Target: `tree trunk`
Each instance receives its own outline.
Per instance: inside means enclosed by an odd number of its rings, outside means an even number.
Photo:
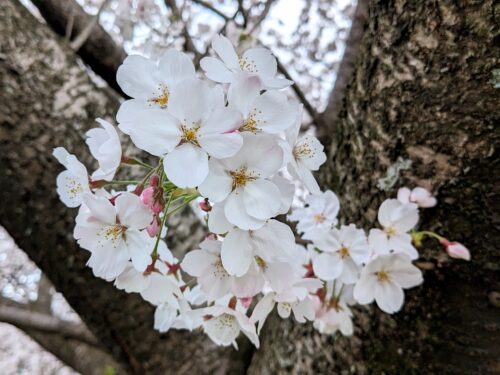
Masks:
[[[90,161],[82,137],[84,131],[93,126],[95,117],[113,119],[119,101],[109,93],[97,88],[91,81],[86,71],[82,69],[68,45],[35,19],[23,6],[12,0],[3,0],[0,5],[0,79],[2,83],[0,94],[0,198],[0,221],[17,243],[43,271],[81,317],[91,331],[130,373],[144,374],[222,373],[232,371],[240,374],[245,366],[247,353],[245,344],[236,354],[232,349],[218,348],[203,334],[173,331],[163,336],[153,330],[153,308],[136,294],[127,294],[116,289],[113,285],[95,277],[85,264],[89,254],[77,246],[72,236],[76,211],[68,209],[59,202],[55,190],[55,178],[62,168],[50,154],[55,146],[65,146],[89,166]],[[200,232],[192,213],[182,221],[177,220],[171,225],[183,250],[198,243]]]
[[[439,205],[422,213],[422,225],[467,245],[472,253],[472,262],[450,261],[435,242],[425,242],[422,251],[425,284],[407,292],[404,310],[392,316],[381,313],[375,308],[358,308],[355,314],[355,335],[350,338],[326,336],[314,332],[310,325],[301,325],[274,317],[265,327],[261,347],[252,360],[249,374],[344,374],[353,373],[400,374],[404,373],[435,374],[491,374],[500,372],[500,313],[498,301],[499,283],[498,218],[493,211],[498,198],[498,132],[500,93],[491,82],[492,72],[499,64],[499,5],[491,0],[457,2],[450,0],[433,1],[377,0],[371,2],[368,29],[365,34],[352,81],[347,89],[345,102],[327,146],[328,164],[319,172],[322,185],[337,192],[341,199],[341,216],[368,229],[376,224],[376,212],[381,200],[394,195],[398,187],[420,185],[431,189],[438,195]],[[406,164],[408,168],[396,173],[390,167]]]

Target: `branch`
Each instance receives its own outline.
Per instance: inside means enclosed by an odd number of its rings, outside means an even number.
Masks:
[[[230,20],[230,17],[226,15],[222,12],[209,3],[203,0],[192,0],[192,2],[197,4],[207,9],[216,14],[222,18],[227,21]]]
[[[116,71],[125,58],[126,54],[122,46],[117,44],[105,30],[97,23],[92,28],[87,38],[77,52],[82,59],[95,73],[103,78],[115,91],[124,96],[116,81]],[[32,2],[37,8],[49,26],[58,34],[64,38],[67,34],[67,30],[71,24],[74,35],[80,35],[83,31],[92,21],[94,17],[85,12],[81,6],[74,0],[32,0]]]
[[[255,31],[267,16],[268,15],[273,4],[274,0],[268,0],[265,4],[264,10],[262,12],[257,19],[248,33],[250,35]],[[241,9],[243,9],[242,6]]]
[[[92,346],[98,346],[100,345],[94,336],[88,330],[84,325],[63,320],[50,315],[29,310],[29,305],[16,304],[16,306],[10,306],[5,302],[3,297],[0,297],[0,321],[28,329],[34,329],[48,333],[57,333],[63,335],[64,337],[76,339]]]
[[[104,0],[98,10],[97,14],[90,19],[88,23],[78,36],[70,43],[70,46],[73,50],[78,51],[89,37],[92,32],[94,28],[98,23],[100,16],[102,12],[109,2],[109,0]]]
[[[164,0],[166,5],[172,12],[176,20],[183,23],[182,29],[183,28],[182,32],[185,40],[185,50],[190,52],[194,54],[194,58],[195,62],[199,61],[200,57],[201,57],[200,53],[195,46],[193,41],[188,31],[187,24],[183,22],[181,10],[177,7],[176,0]]]
[[[330,95],[327,107],[322,115],[327,126],[318,130],[318,135],[322,136],[327,134],[335,125],[336,119],[341,108],[344,100],[346,89],[352,77],[359,50],[364,32],[364,28],[368,18],[368,0],[358,0],[358,2],[355,13],[353,17],[351,28],[346,44],[344,55],[337,73],[334,87]]]

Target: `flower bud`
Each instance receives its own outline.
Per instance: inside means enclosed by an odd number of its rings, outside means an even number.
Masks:
[[[147,226],[146,229],[147,232],[150,237],[156,237],[159,232],[160,227],[159,226],[157,217],[155,217],[150,225]]]
[[[207,197],[203,201],[198,203],[199,206],[201,210],[203,210],[205,212],[210,212],[212,208]]]
[[[446,251],[451,258],[460,259],[467,260],[465,261],[470,261],[471,257],[469,250],[462,244],[458,242],[451,242],[446,239],[440,242],[446,247]]]
[[[159,186],[159,181],[160,183],[159,176],[155,174],[151,176],[149,182],[150,186],[156,187]]]
[[[151,186],[143,190],[140,196],[141,199],[144,204],[150,207],[153,205],[154,194],[155,190],[153,186],[152,188]]]

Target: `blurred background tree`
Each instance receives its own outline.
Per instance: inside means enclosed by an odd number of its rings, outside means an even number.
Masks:
[[[84,374],[215,374],[449,373],[478,374],[500,373],[498,216],[495,211],[498,194],[499,91],[494,72],[499,68],[499,5],[493,1],[414,1],[244,0],[238,1],[180,0],[3,0],[0,4],[0,200],[0,223],[8,232],[2,232],[0,320],[16,326],[75,371]],[[202,334],[172,331],[162,336],[152,329],[153,308],[138,297],[118,291],[110,284],[95,278],[85,266],[88,254],[76,246],[71,234],[74,213],[64,208],[55,195],[55,178],[60,168],[51,156],[52,147],[64,145],[85,162],[90,162],[81,138],[97,116],[112,120],[122,95],[115,81],[115,71],[129,52],[155,57],[171,46],[188,52],[196,62],[210,52],[210,39],[217,33],[224,33],[244,47],[263,44],[278,57],[280,73],[296,82],[290,90],[305,106],[304,130],[315,131],[325,144],[329,160],[317,176],[323,187],[336,191],[342,200],[341,217],[365,226],[374,221],[379,202],[403,185],[421,185],[437,193],[439,205],[424,214],[426,225],[466,244],[472,251],[472,263],[449,263],[433,244],[424,243],[419,267],[425,270],[425,285],[408,293],[405,309],[392,317],[364,307],[356,310],[354,337],[322,336],[309,327],[274,317],[263,331],[261,350],[255,350],[242,340],[240,350],[217,348]],[[194,213],[188,211],[168,224],[177,237],[166,239],[177,256],[196,246],[205,231]],[[71,369],[30,354],[31,363],[21,360],[10,373],[72,373]],[[22,350],[3,345],[6,364]],[[9,234],[35,265],[16,249]],[[4,337],[11,333],[2,325]]]

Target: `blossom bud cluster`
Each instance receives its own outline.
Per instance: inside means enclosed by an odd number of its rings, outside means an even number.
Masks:
[[[117,71],[117,83],[130,98],[122,103],[116,117],[118,129],[129,137],[136,147],[159,159],[156,166],[123,155],[117,128],[99,118],[100,127],[88,131],[86,141],[99,166],[91,175],[76,157],[60,147],[54,150],[54,156],[66,169],[57,176],[57,190],[61,200],[69,207],[79,207],[74,234],[79,245],[90,252],[88,263],[95,276],[114,282],[117,288],[141,295],[143,299],[156,306],[154,325],[161,333],[173,329],[202,329],[218,345],[236,345],[236,339],[242,332],[255,346],[259,347],[259,333],[274,307],[281,318],[293,317],[299,324],[311,320],[315,328],[325,334],[341,333],[348,336],[353,333],[352,305],[376,303],[386,313],[399,312],[404,300],[403,290],[422,284],[422,272],[411,262],[420,256],[412,241],[427,235],[438,238],[452,256],[465,258],[463,249],[432,232],[416,232],[420,207],[432,207],[437,201],[423,188],[401,190],[397,199],[388,199],[381,204],[378,214],[379,225],[367,233],[353,224],[338,225],[339,200],[332,191],[321,192],[313,174],[327,160],[322,145],[314,136],[300,134],[302,107],[282,91],[293,83],[277,76],[277,61],[266,48],[251,48],[239,56],[227,38],[217,35],[211,44],[218,57],[204,57],[200,64],[208,80],[199,79],[189,55],[170,49],[157,62],[137,55],[128,56]],[[202,243],[179,259],[172,254],[164,241],[167,217],[197,199],[195,207],[204,217],[209,232]],[[139,180],[115,180],[118,169],[126,165],[138,165],[146,172]],[[291,209],[296,187],[287,175],[310,191],[303,207]],[[287,214],[307,247],[297,245],[292,228],[275,217]],[[118,191],[105,189],[117,185],[128,185],[126,190]]]

